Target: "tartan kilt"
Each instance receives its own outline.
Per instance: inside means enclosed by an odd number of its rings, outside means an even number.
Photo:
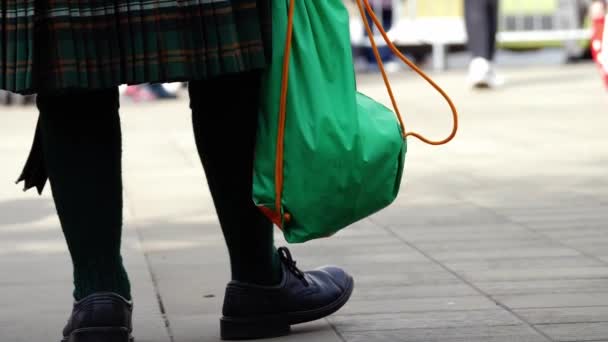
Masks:
[[[263,68],[270,57],[271,29],[270,0],[0,0],[0,89],[23,94],[73,88],[100,89],[125,84],[183,81],[207,79],[224,74]]]

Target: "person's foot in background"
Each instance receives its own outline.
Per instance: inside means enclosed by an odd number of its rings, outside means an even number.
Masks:
[[[393,59],[392,59],[385,63],[384,62],[384,67],[386,72],[389,73],[396,73],[402,70],[402,66],[401,63]]]
[[[4,91],[0,90],[0,105],[11,105],[13,101],[13,97],[12,97],[11,93]]]
[[[15,104],[20,104],[25,106],[29,105],[33,105],[35,102],[35,95],[25,95],[27,96],[15,94],[5,91],[0,91],[0,105],[7,105],[7,106]]]
[[[126,87],[124,91],[124,95],[130,99],[135,102],[150,101],[156,99],[156,97],[154,93],[144,85],[134,85]]]
[[[469,66],[468,79],[468,84],[474,88],[493,88],[502,85],[505,81],[500,77],[498,77],[494,69],[493,63],[496,53],[496,34],[498,29],[499,7],[499,0],[465,0],[465,25],[467,37],[467,44],[468,48],[472,54],[473,58]]]
[[[479,57],[475,57],[471,62],[469,66],[468,77],[468,83],[474,88],[492,88],[500,86],[504,84],[504,79],[496,74],[494,67],[491,62],[486,59]]]
[[[154,94],[156,99],[176,99],[177,95],[174,93],[168,91],[162,84],[154,83],[155,84],[151,84],[147,85],[147,88]]]
[[[36,96],[34,95],[27,95],[22,97],[22,104],[27,106],[30,105],[35,105],[36,101]]]

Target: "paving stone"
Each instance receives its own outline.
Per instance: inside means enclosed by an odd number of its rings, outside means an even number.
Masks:
[[[350,332],[341,333],[347,342],[363,342],[367,341],[384,342],[442,342],[446,341],[469,342],[547,342],[547,339],[530,328],[522,325],[515,325],[511,326],[494,326],[451,328],[423,329],[409,329],[389,330]]]
[[[415,227],[410,226],[406,227],[391,227],[391,231],[400,236],[406,240],[416,243],[450,241],[492,240],[496,240],[508,238],[536,238],[536,234],[521,226],[512,223],[502,224],[466,225],[459,226],[451,224],[450,225]]]
[[[490,281],[521,280],[533,280],[554,279],[558,280],[569,279],[589,279],[608,278],[608,266],[590,267],[572,267],[566,268],[539,268],[519,269],[515,268],[506,270],[502,269],[496,270],[471,270],[467,271],[459,270],[464,277],[472,281]]]
[[[607,236],[608,232],[603,228],[603,224],[596,225],[584,225],[583,227],[577,228],[574,231],[571,226],[569,229],[549,230],[542,231],[542,234],[558,240],[566,242],[571,241],[570,239],[587,238],[603,238]]]
[[[371,275],[362,273],[356,275],[357,286],[367,287],[388,286],[400,286],[423,285],[434,285],[457,284],[462,282],[452,274],[445,272],[437,272],[433,273],[420,271],[418,272],[407,272],[391,274],[384,274],[380,275],[374,274]]]
[[[173,333],[173,341],[178,342],[203,342],[220,341],[219,337],[220,333],[219,328],[219,315],[193,315],[191,316],[174,316],[171,320],[171,330]],[[257,341],[275,341],[279,342],[306,341],[341,342],[342,341],[325,319],[315,322],[293,326],[291,334],[288,336],[270,339],[261,339]]]
[[[397,263],[393,262],[387,263],[355,263],[348,265],[340,263],[340,266],[348,267],[349,272],[366,277],[379,276],[399,274],[407,275],[408,274],[419,274],[426,273],[430,274],[437,273],[446,273],[445,269],[442,266],[430,261],[428,259],[423,262],[405,262]],[[305,264],[311,264],[308,260]]]
[[[496,303],[482,296],[452,297],[428,298],[403,298],[381,299],[374,299],[370,300],[356,297],[339,313],[344,315],[365,314],[415,312],[438,311],[458,311],[471,310],[492,309],[496,308]]]
[[[552,257],[581,256],[581,253],[571,248],[563,247],[518,247],[514,246],[511,248],[500,248],[481,250],[442,251],[429,253],[432,257],[440,261],[476,260],[484,259],[488,260],[493,259],[518,258],[526,259],[527,258]]]
[[[476,326],[488,326],[519,325],[523,322],[520,321],[510,313],[502,309],[490,309],[486,310],[452,311],[405,312],[398,315],[388,314],[337,315],[328,319],[340,332],[370,331],[375,330],[387,330],[410,329],[424,328],[428,329],[433,328],[450,328]]]
[[[538,294],[585,293],[599,293],[608,290],[608,279],[585,279],[535,280],[513,281],[489,282],[475,282],[475,285],[485,292],[494,295],[519,295]]]
[[[532,238],[508,239],[466,241],[447,241],[423,243],[416,243],[415,245],[420,249],[430,254],[446,252],[471,251],[478,251],[480,252],[502,250],[508,251],[513,249],[528,248],[541,249],[545,248],[562,247],[557,244],[542,237],[536,237]]]
[[[563,324],[537,325],[536,327],[544,332],[553,339],[560,342],[573,341],[593,341],[608,340],[608,322],[602,322],[600,323],[585,323]]]
[[[536,269],[556,269],[572,267],[574,268],[585,267],[601,267],[606,265],[595,259],[585,256],[568,256],[566,257],[540,257],[532,259],[524,258],[508,258],[500,259],[480,260],[458,261],[452,262],[448,261],[444,264],[456,271],[472,271],[501,270],[509,272],[513,270]]]
[[[608,306],[596,306],[594,307],[565,307],[538,309],[516,309],[515,312],[521,316],[528,322],[535,324],[548,324],[571,323],[607,322],[608,322]]]
[[[524,295],[500,296],[495,296],[494,298],[512,308],[553,308],[560,307],[564,308],[571,307],[602,306],[608,306],[608,292],[600,292],[596,293],[564,293],[556,294],[548,293]]]
[[[368,287],[360,286],[358,284],[352,300],[355,300],[359,298],[367,300],[383,299],[406,298],[440,298],[476,296],[480,293],[468,285],[463,283],[442,284],[430,285],[424,284],[420,285],[400,286],[366,286]]]
[[[424,224],[428,225],[455,224],[461,225],[470,224],[480,225],[481,224],[494,224],[498,222],[508,223],[507,220],[498,216],[491,211],[486,210],[473,206],[464,206],[456,207],[450,206],[445,208],[439,207],[429,207],[426,211],[419,208],[406,209],[402,208],[389,208],[377,215],[372,217],[372,221],[385,226],[398,227],[402,225],[410,225],[414,224],[419,225]]]

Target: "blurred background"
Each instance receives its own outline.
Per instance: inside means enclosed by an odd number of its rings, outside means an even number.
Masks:
[[[497,50],[496,63],[505,67],[523,65],[564,65],[582,62],[592,62],[591,42],[594,28],[592,6],[603,1],[585,0],[499,0],[497,24],[496,45]],[[409,58],[425,69],[435,71],[465,68],[470,62],[470,52],[467,48],[468,39],[465,22],[465,2],[458,0],[370,0],[371,5],[382,22],[392,42]],[[378,70],[363,23],[354,0],[344,0],[351,14],[351,38],[355,68],[359,73],[374,72]],[[135,102],[176,99],[181,91],[188,86],[184,83],[156,85],[122,86],[121,92],[126,100]],[[403,70],[406,66],[396,60],[388,50],[378,30],[374,28],[375,37],[389,73]],[[0,91],[0,105],[32,105],[34,97],[24,97]]]
[[[497,44],[499,48],[511,52],[526,52],[544,49],[551,50],[559,57],[551,58],[552,62],[574,62],[591,58],[589,47],[591,35],[591,23],[589,9],[594,0],[500,0],[499,6]],[[462,66],[462,58],[454,58],[466,49],[467,35],[465,28],[464,1],[446,0],[370,0],[377,14],[384,13],[384,26],[393,42],[404,52],[409,55],[419,64],[437,70]],[[350,1],[350,9],[352,14],[351,27],[351,38],[355,49],[359,52],[369,45],[362,22],[354,1]],[[376,36],[377,41],[382,42],[381,36]]]

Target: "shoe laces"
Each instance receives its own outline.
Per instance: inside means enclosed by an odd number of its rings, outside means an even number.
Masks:
[[[302,281],[307,288],[310,285],[306,279],[305,275],[296,265],[296,261],[293,260],[291,253],[288,248],[284,247],[278,249],[279,255],[282,262],[293,275]]]

